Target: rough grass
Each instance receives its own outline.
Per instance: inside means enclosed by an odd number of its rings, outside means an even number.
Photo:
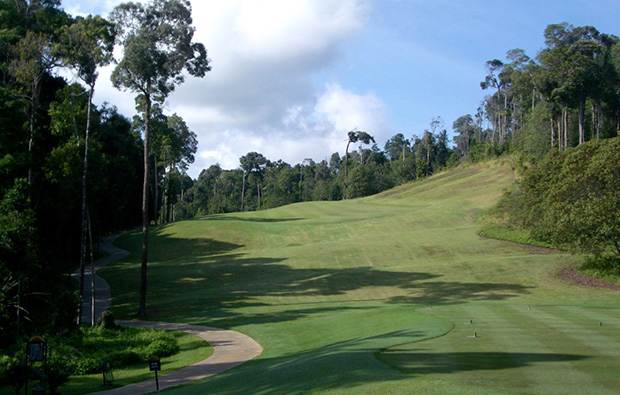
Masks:
[[[605,319],[603,327],[598,327],[600,311],[613,318],[619,294],[615,291],[575,286],[556,277],[557,272],[578,262],[577,257],[478,237],[478,218],[495,203],[515,179],[509,167],[488,165],[457,169],[368,198],[339,202],[317,202],[297,204],[261,212],[211,216],[156,228],[152,230],[150,244],[148,315],[153,320],[198,324],[235,329],[251,336],[264,347],[264,353],[253,361],[193,386],[177,389],[173,393],[287,393],[310,392],[350,393],[501,393],[506,392],[553,393],[568,387],[550,384],[571,376],[573,393],[604,392],[617,382],[613,375],[599,373],[602,362],[616,368],[620,356],[595,345],[602,340],[617,341],[614,320]],[[132,318],[137,310],[139,282],[140,237],[136,234],[121,238],[118,245],[133,252],[126,260],[100,271],[112,285],[113,306],[117,316]],[[479,328],[480,338],[469,339],[473,326],[462,324],[470,318]],[[575,338],[597,334],[600,328],[608,332],[595,338],[584,338],[578,348]],[[541,306],[536,315],[521,311],[529,306]],[[510,376],[527,377],[527,385],[520,385]],[[558,310],[565,316],[562,320],[554,318]],[[583,329],[594,322],[592,332]]]

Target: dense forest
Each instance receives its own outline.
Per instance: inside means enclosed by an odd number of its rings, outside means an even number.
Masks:
[[[151,97],[139,88],[130,86],[123,71],[113,76],[118,87],[136,91],[136,116],[130,119],[118,112],[113,102],[98,106],[92,103],[99,67],[111,63],[114,44],[128,46],[127,26],[121,26],[122,18],[108,21],[98,16],[74,17],[64,11],[59,0],[4,0],[0,4],[0,232],[0,346],[8,344],[18,335],[34,328],[66,329],[74,325],[79,296],[68,274],[96,249],[96,241],[103,235],[144,225],[144,195],[147,201],[147,223],[163,223],[205,214],[264,209],[296,202],[346,199],[370,195],[468,161],[475,162],[513,153],[527,164],[543,163],[549,169],[559,161],[545,158],[581,145],[616,137],[620,128],[620,40],[616,36],[598,32],[593,26],[575,27],[568,24],[550,25],[544,33],[545,47],[533,58],[518,49],[509,50],[504,59],[489,60],[481,80],[481,105],[452,122],[452,142],[442,117],[433,117],[427,130],[397,133],[381,146],[375,142],[371,131],[342,131],[344,156],[336,152],[330,158],[316,162],[310,158],[293,165],[251,151],[239,159],[238,169],[222,169],[218,164],[203,170],[195,181],[185,173],[197,149],[196,135],[178,114],[166,115],[162,109],[166,96],[180,80],[168,69],[160,90]],[[208,70],[205,49],[193,44],[190,74],[201,76]],[[69,69],[76,78],[71,80],[60,71]]]

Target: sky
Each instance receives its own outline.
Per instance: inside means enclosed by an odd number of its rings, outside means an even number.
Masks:
[[[453,123],[461,115],[474,114],[487,93],[479,87],[486,75],[485,62],[495,59],[504,60],[507,51],[520,47],[533,59],[544,46],[544,30],[550,24],[566,22],[576,26],[592,25],[603,33],[620,35],[620,2],[616,0],[518,0],[225,0],[191,0],[195,31],[194,40],[206,46],[212,69],[203,79],[189,77],[167,98],[164,113],[180,115],[198,138],[198,150],[187,174],[196,179],[202,170],[218,162],[224,169],[238,168],[240,156],[256,150],[272,161],[280,159],[292,165],[310,158],[317,162],[331,157],[334,152],[344,155],[348,131],[356,129],[369,132],[382,150],[388,139],[401,132],[406,138],[422,135],[435,117],[441,117],[450,137]],[[96,105],[108,102],[129,118],[135,115],[134,94],[114,89],[108,79],[114,65],[101,69],[95,96]],[[72,15],[96,14],[106,16],[121,0],[62,0],[62,7]]]

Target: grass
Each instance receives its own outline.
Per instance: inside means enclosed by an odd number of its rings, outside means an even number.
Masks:
[[[148,313],[150,319],[230,328],[250,335],[265,348],[262,355],[239,367],[199,383],[170,391],[174,393],[412,393],[561,393],[568,388],[574,393],[605,393],[620,383],[613,375],[620,362],[620,354],[603,344],[619,341],[618,292],[578,287],[558,279],[555,274],[563,268],[580,263],[577,257],[479,237],[477,219],[498,200],[514,179],[510,168],[491,165],[460,168],[368,198],[339,202],[308,202],[260,212],[210,216],[152,229],[150,247]],[[137,310],[139,282],[140,236],[136,233],[119,239],[118,245],[132,252],[125,261],[102,269],[101,273],[111,284],[115,315],[131,319]]]

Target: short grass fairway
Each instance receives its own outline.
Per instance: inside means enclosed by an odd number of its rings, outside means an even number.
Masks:
[[[341,202],[318,202],[298,204],[267,211],[206,217],[152,229],[150,248],[148,312],[150,319],[231,328],[255,338],[265,349],[255,360],[208,380],[171,391],[180,394],[281,393],[526,393],[613,393],[620,389],[620,313],[617,309],[620,295],[617,291],[579,287],[556,278],[557,271],[578,262],[576,257],[479,237],[477,219],[487,208],[491,207],[515,179],[509,168],[499,166],[460,168],[368,198]],[[131,318],[137,310],[139,282],[140,237],[137,233],[120,239],[118,245],[133,252],[126,260],[100,271],[112,283],[113,307],[118,317]]]

